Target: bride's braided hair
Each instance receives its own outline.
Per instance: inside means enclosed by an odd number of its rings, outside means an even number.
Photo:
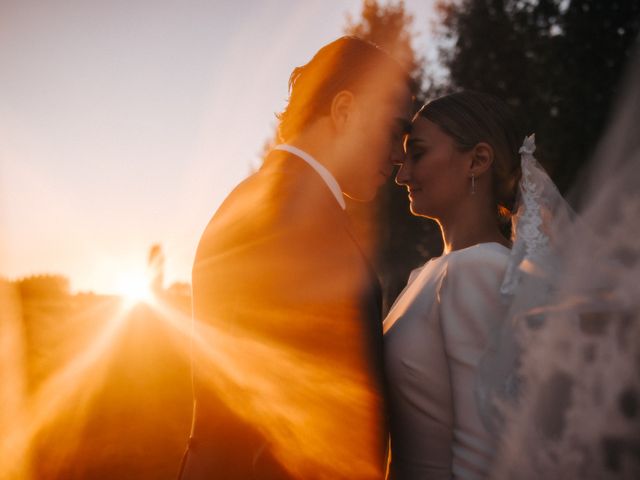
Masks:
[[[520,161],[518,152],[522,138],[516,117],[508,105],[492,95],[471,91],[462,91],[438,98],[426,104],[418,114],[433,122],[454,139],[457,146],[461,151],[468,151],[480,142],[486,142],[494,149],[494,161],[492,166],[493,184],[493,192],[499,214],[502,220],[509,221],[515,206],[517,189],[521,174]]]

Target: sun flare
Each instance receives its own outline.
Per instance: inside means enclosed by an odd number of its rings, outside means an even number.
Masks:
[[[119,280],[117,288],[117,294],[123,298],[128,304],[145,303],[150,303],[153,299],[153,293],[150,287],[148,278],[146,276],[142,275],[129,274],[129,275],[124,276]]]

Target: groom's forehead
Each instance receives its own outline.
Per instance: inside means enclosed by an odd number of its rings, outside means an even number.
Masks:
[[[401,135],[405,136],[410,134],[412,130],[412,123],[408,118],[404,117],[396,117],[394,120],[394,124],[396,129]]]

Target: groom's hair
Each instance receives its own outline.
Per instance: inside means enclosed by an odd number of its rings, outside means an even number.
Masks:
[[[375,44],[353,36],[344,36],[321,48],[307,64],[294,68],[289,80],[289,99],[285,110],[275,116],[279,119],[278,134],[280,141],[287,141],[299,133],[318,117],[329,114],[331,104],[335,95],[344,90],[355,91],[375,75],[389,76],[394,71],[400,72],[413,92],[413,84],[408,74],[398,62]]]

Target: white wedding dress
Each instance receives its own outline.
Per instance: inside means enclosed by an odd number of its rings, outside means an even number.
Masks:
[[[479,417],[474,391],[478,363],[485,350],[491,332],[499,328],[505,313],[500,297],[500,290],[510,253],[509,249],[497,243],[482,243],[432,259],[412,273],[407,286],[396,301],[384,322],[385,366],[389,387],[392,470],[392,480],[479,479],[487,477],[495,451],[494,441]]]

